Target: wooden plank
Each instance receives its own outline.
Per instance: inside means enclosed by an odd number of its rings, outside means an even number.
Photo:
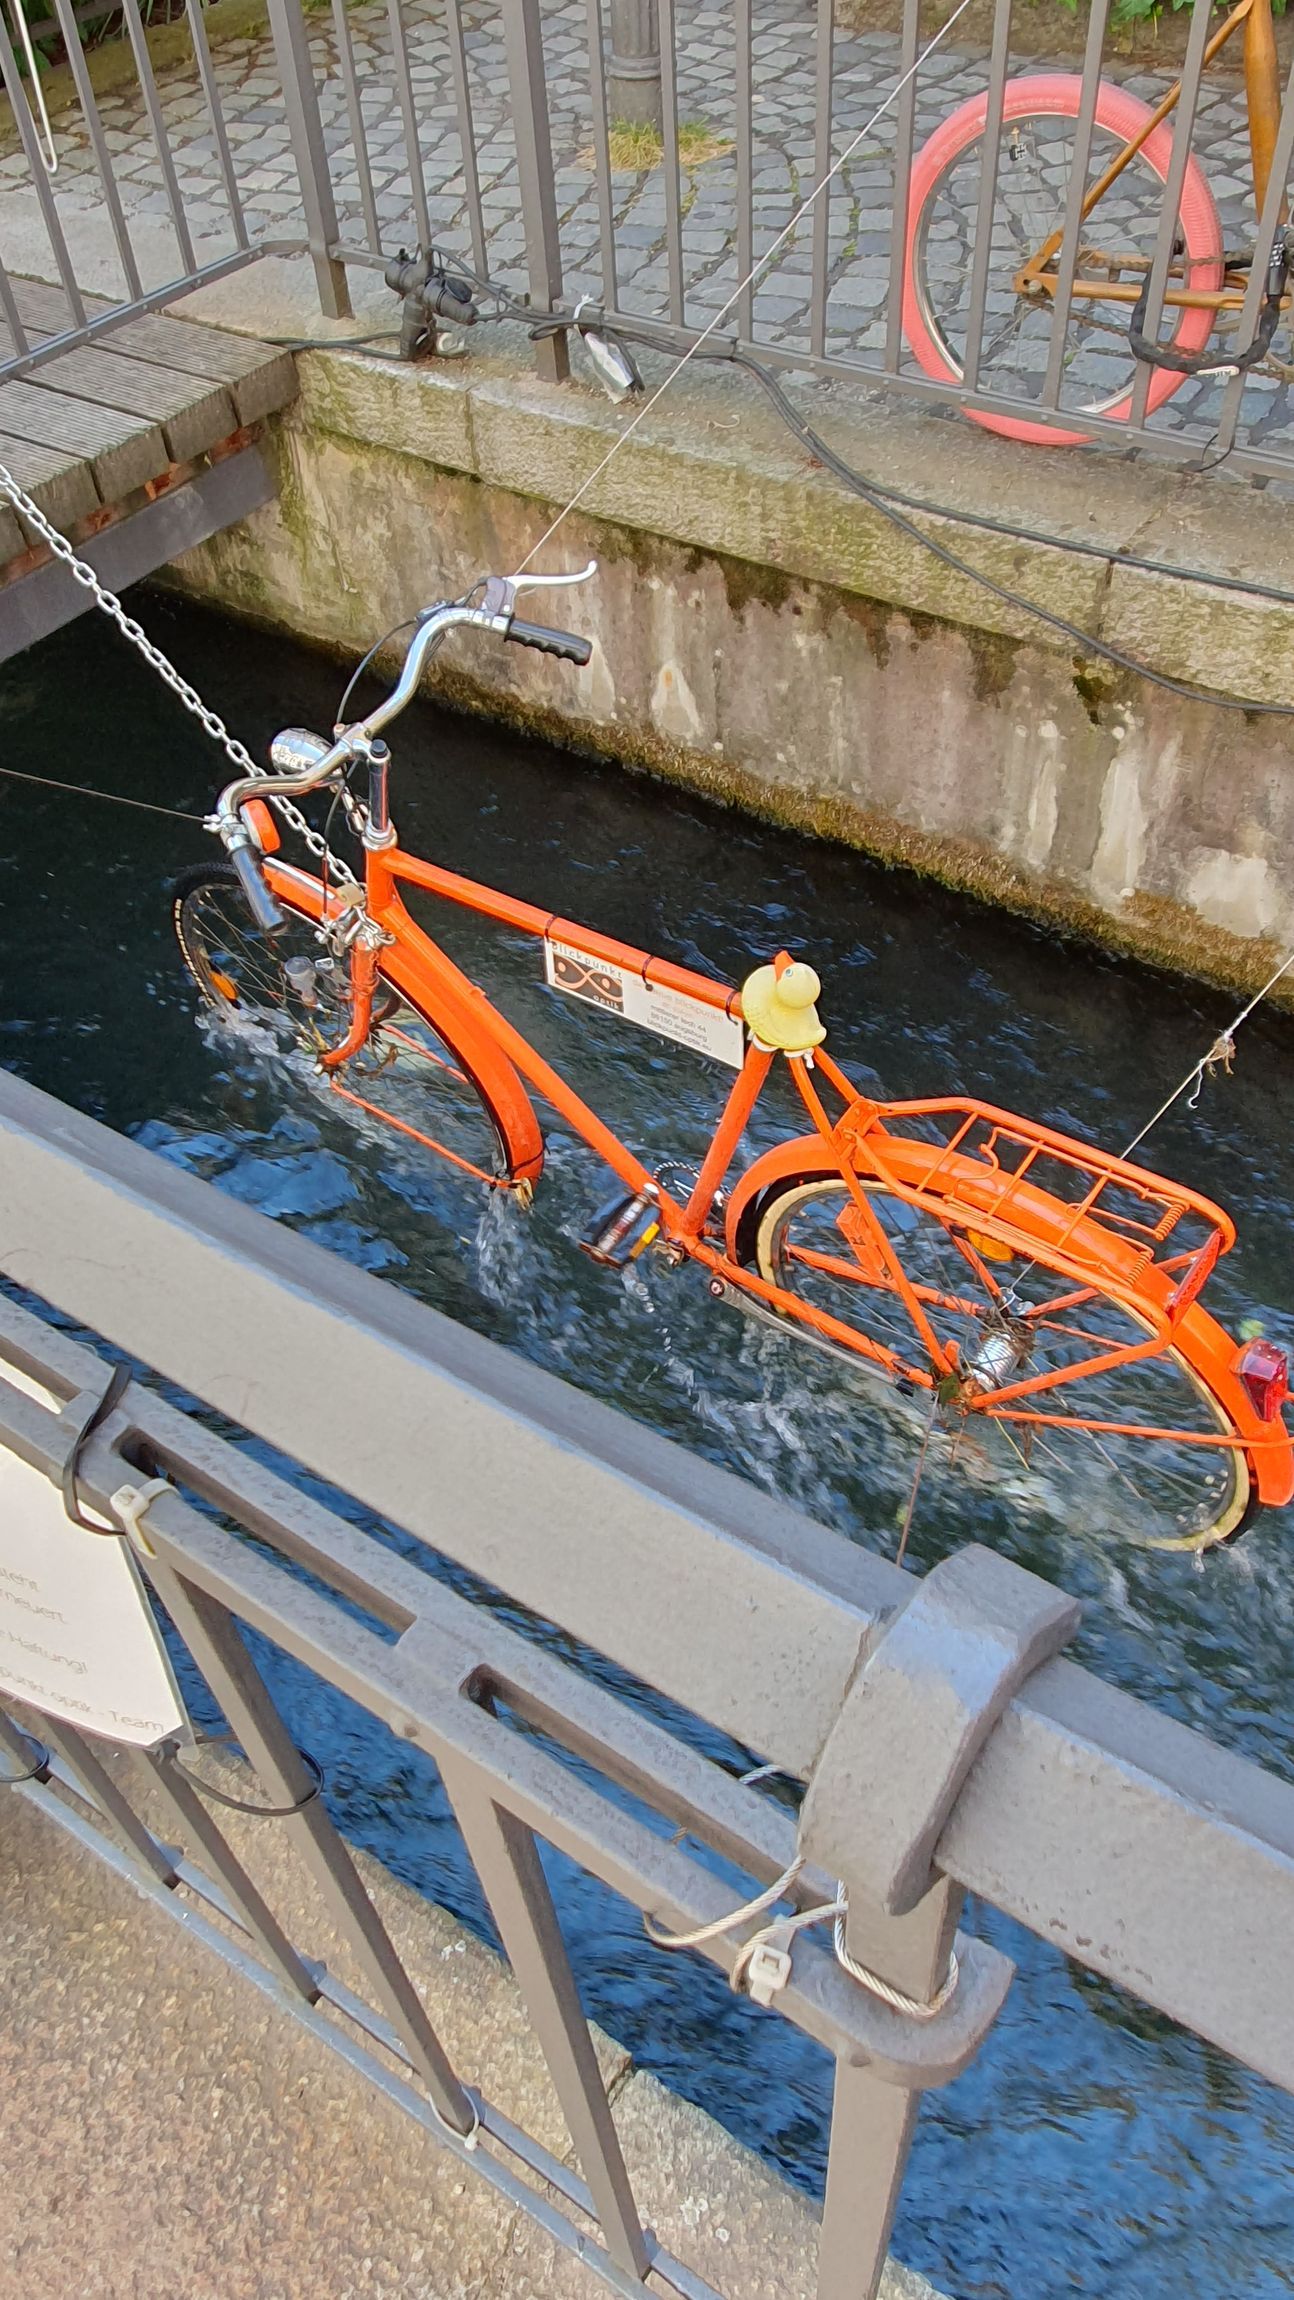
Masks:
[[[100,509],[99,499],[89,467],[81,457],[69,451],[41,445],[3,431],[0,426],[0,461],[55,525],[64,531]]]
[[[171,460],[160,428],[144,419],[115,409],[101,408],[21,378],[0,384],[0,431],[34,443],[80,456],[88,463],[101,501],[111,506],[167,469]]]
[[[89,345],[63,354],[27,375],[30,383],[102,406],[142,415],[160,423],[172,462],[185,462],[226,439],[239,427],[232,401],[224,386],[137,360],[119,359],[105,346]],[[0,357],[13,348],[12,336],[0,328]]]
[[[78,549],[107,587],[118,592],[273,499],[273,485],[259,449],[253,446],[227,457],[84,542]],[[91,594],[62,565],[48,563],[0,586],[0,663],[91,608]]]
[[[145,314],[114,329],[102,339],[102,348],[124,359],[153,363],[228,388],[240,425],[253,424],[293,400],[299,388],[292,354],[252,339],[163,314]],[[23,326],[39,336],[60,332],[72,323],[63,291],[37,282],[10,278]],[[99,317],[113,307],[102,298],[84,297],[88,317]]]

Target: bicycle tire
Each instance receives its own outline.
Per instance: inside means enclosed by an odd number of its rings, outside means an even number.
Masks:
[[[964,373],[955,347],[935,315],[928,266],[930,235],[939,190],[986,132],[988,92],[971,99],[948,116],[914,158],[910,181],[902,308],[904,337],[924,373],[943,382],[962,382]],[[1204,293],[1220,287],[1224,276],[1222,227],[1207,180],[1193,156],[1187,162],[1178,217],[1191,286]],[[1003,125],[1018,128],[1028,120],[1077,118],[1083,80],[1070,74],[1040,74],[1007,81],[1004,91]],[[1121,87],[1102,81],[1098,86],[1094,128],[1123,144],[1132,140],[1152,117],[1150,107]],[[1002,436],[1039,445],[1086,445],[1092,434],[965,407],[969,420]],[[1177,351],[1201,352],[1215,328],[1216,315],[1209,309],[1182,308],[1171,342]],[[1167,179],[1173,141],[1171,124],[1161,123],[1147,138],[1136,158],[1162,183]],[[1114,421],[1128,421],[1138,363],[1128,347],[1131,374],[1126,386],[1088,411]],[[1171,370],[1154,368],[1148,386],[1147,415],[1162,407],[1188,378]],[[993,388],[981,367],[981,387]]]
[[[1027,1460],[1042,1484],[1065,1501],[1071,1491],[1089,1514],[1098,1489],[1108,1504],[1110,1520],[1145,1547],[1196,1552],[1234,1538],[1249,1524],[1258,1505],[1253,1467],[1242,1445],[1209,1446],[1100,1435],[1084,1430],[1077,1415],[1073,1431],[1016,1424],[989,1409],[966,1422],[996,1422],[1013,1455]],[[789,1227],[811,1207],[844,1210],[854,1202],[837,1168],[807,1166],[799,1173],[784,1175],[745,1203],[733,1241],[734,1256],[765,1281],[827,1311],[871,1340],[916,1358],[921,1348],[909,1312],[896,1291],[859,1275],[846,1282],[801,1261],[798,1272],[787,1250]],[[1239,1438],[1232,1414],[1184,1351],[1172,1348],[1091,1379],[1037,1394],[1036,1405],[1047,1411],[1079,1394],[1082,1418],[1163,1424],[1205,1436]],[[858,1173],[855,1178],[902,1258],[905,1274],[919,1286],[946,1288],[950,1264],[963,1304],[975,1304],[973,1267],[957,1246],[958,1233],[974,1235],[969,1222],[912,1205],[877,1177]],[[927,1300],[924,1305],[941,1342],[957,1342],[963,1366],[969,1363],[991,1327],[987,1295],[965,1316]],[[1109,1345],[1154,1329],[1098,1284],[1083,1322],[1106,1320],[1108,1330],[1095,1338]],[[1052,1363],[1065,1363],[1064,1327],[1038,1317],[1039,1346],[1052,1348]],[[1048,1281],[1071,1293],[1073,1281],[1049,1270],[1040,1254],[1035,1289],[1044,1303]],[[880,1367],[839,1344],[837,1354],[857,1369],[890,1379]],[[854,1288],[847,1315],[841,1299],[848,1282]],[[786,1312],[788,1331],[798,1322]]]
[[[543,1144],[536,1121],[519,1120],[515,1072],[490,1041],[445,1015],[435,1016],[394,977],[383,953],[378,965],[380,991],[370,1040],[330,1081],[354,1108],[404,1135],[426,1140],[448,1162],[501,1185],[533,1184],[542,1168]],[[313,1058],[343,1037],[349,1016],[348,976],[340,972],[332,988],[321,974],[316,920],[309,909],[295,902],[285,873],[276,871],[274,892],[291,921],[284,935],[268,938],[252,923],[232,865],[215,863],[190,867],[171,883],[172,915],[181,957],[209,1008],[267,1025]],[[316,967],[313,1008],[307,1008],[293,991],[284,962],[308,956]],[[213,914],[242,941],[238,966],[251,966],[247,986],[240,989],[231,952],[217,953],[213,939]],[[400,1092],[408,1095],[408,1113],[392,1107],[395,1074],[404,1063]],[[448,1112],[453,1139],[440,1139]],[[405,1026],[405,1015],[416,1017],[416,1035]]]

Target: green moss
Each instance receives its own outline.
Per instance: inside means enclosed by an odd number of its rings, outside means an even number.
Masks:
[[[963,633],[972,662],[972,689],[977,700],[983,702],[993,701],[1009,688],[1015,675],[1022,642],[988,632],[973,626],[965,626]]]
[[[1119,694],[1119,682],[1107,672],[1102,673],[1081,657],[1074,657],[1074,689],[1084,705],[1091,724],[1098,727],[1102,725],[1102,711],[1117,699]]]

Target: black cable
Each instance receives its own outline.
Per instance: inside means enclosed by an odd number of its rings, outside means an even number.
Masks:
[[[352,694],[359,680],[379,650],[402,631],[416,625],[420,617],[416,614],[402,619],[382,635],[369,649],[351,676],[343,695],[338,710],[335,723],[339,726],[345,724],[345,715]]]
[[[375,343],[398,338],[401,332],[398,328],[387,328],[360,335],[341,338],[296,337],[286,338],[263,334],[258,340],[294,352],[312,350],[334,350],[366,347]]]
[[[952,570],[975,582],[1003,602],[1030,615],[1068,638],[1082,655],[1094,655],[1185,700],[1249,714],[1294,718],[1294,705],[1218,695],[1155,670],[1046,607],[1029,600],[972,565],[915,524],[886,497],[886,492],[858,474],[804,421],[771,372],[752,356],[735,347],[730,355],[734,363],[754,374],[788,425],[808,451],[849,488]]]

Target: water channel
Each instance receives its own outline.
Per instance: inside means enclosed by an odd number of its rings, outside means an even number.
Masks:
[[[913,1462],[856,1381],[712,1304],[698,1281],[639,1264],[624,1278],[595,1269],[574,1249],[607,1180],[559,1124],[533,1212],[477,1196],[240,1041],[202,1029],[172,941],[165,881],[212,850],[198,823],[0,783],[0,1061],[108,1124],[855,1538],[892,1551]],[[397,730],[393,807],[407,844],[436,859],[664,955],[736,978],[784,942],[818,966],[833,1049],[862,1083],[902,1095],[972,1093],[1117,1148],[1206,1047],[1236,1002],[1119,962],[833,848],[420,704]],[[971,1917],[1019,1962],[1006,2014],[971,2072],[925,2108],[894,2247],[956,2300],[1158,2300],[1168,2292],[1263,2300],[1294,2290],[1294,2113],[1289,2100],[994,1914]],[[1239,1545],[1198,1562],[1145,1553],[1113,1530],[934,1463],[918,1500],[911,1555],[922,1570],[960,1539],[985,1539],[1084,1600],[1076,1658],[1285,1775],[1294,1771],[1294,1513],[1264,1516]],[[589,2010],[653,2069],[812,2191],[821,2188],[829,2094],[825,2060],[786,2026],[735,2001],[710,1971],[648,1950],[632,1913],[559,1862],[552,1871]],[[90,616],[0,673],[0,762],[201,816],[221,778],[220,756],[108,628]],[[1236,1072],[1172,1115],[1147,1149],[1152,1161],[1230,1207],[1241,1239],[1209,1290],[1216,1313],[1294,1346],[1294,1022],[1266,1012],[1245,1033]],[[712,1123],[723,1076],[681,1051],[543,990],[534,945],[457,918],[445,938],[644,1153],[695,1160]],[[277,1656],[275,1682],[297,1732],[326,1762],[338,1819],[401,1875],[480,1926],[485,1921],[430,1767]],[[329,660],[154,595],[139,602],[148,626],[255,752],[283,724],[331,726],[342,681]]]

